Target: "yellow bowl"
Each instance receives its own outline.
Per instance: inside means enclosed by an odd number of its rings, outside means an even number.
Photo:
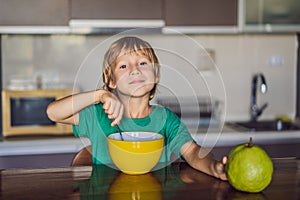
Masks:
[[[144,174],[150,171],[158,162],[162,154],[164,143],[164,139],[162,135],[157,133],[151,132],[122,132],[123,141],[121,138],[120,133],[115,133],[108,136],[108,147],[111,158],[115,165],[123,172],[127,174]]]

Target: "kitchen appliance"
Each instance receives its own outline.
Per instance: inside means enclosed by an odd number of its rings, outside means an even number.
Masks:
[[[46,135],[72,134],[72,126],[51,121],[47,116],[46,111],[48,104],[58,99],[66,96],[72,94],[72,89],[48,89],[46,90],[2,90],[2,134],[5,138],[6,136],[29,135]]]
[[[221,108],[221,102],[218,100],[202,96],[204,97],[197,97],[193,98],[189,97],[182,97],[178,98],[174,97],[161,97],[157,98],[157,104],[161,105],[168,108],[175,113],[188,128],[192,130],[196,128],[196,129],[200,128],[201,129],[206,129],[211,126],[220,126],[220,116],[222,111]]]

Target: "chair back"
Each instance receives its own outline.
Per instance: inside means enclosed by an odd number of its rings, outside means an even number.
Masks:
[[[88,146],[87,146],[82,149],[78,152],[77,152],[72,161],[71,166],[91,166],[92,164],[92,146],[90,145]]]

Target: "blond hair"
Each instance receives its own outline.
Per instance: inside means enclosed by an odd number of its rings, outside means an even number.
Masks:
[[[152,64],[153,64],[153,68],[155,77],[159,80],[160,76],[160,67],[158,59],[153,49],[149,43],[137,37],[124,37],[120,39],[119,39],[112,44],[105,54],[103,62],[103,75],[102,73],[104,83],[103,88],[108,90],[112,92],[114,88],[110,88],[109,85],[110,82],[113,81],[113,71],[115,67],[117,58],[124,52],[132,54],[133,53],[141,54],[147,57]],[[156,82],[153,88],[150,92],[150,99],[152,99],[153,98],[156,91],[157,86]]]

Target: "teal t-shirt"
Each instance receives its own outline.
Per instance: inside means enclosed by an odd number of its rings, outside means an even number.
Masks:
[[[180,157],[180,150],[183,145],[188,142],[194,141],[186,127],[174,113],[168,109],[164,107],[156,105],[152,105],[152,111],[150,115],[144,118],[130,118],[123,116],[119,126],[122,132],[142,131],[151,132],[156,132],[162,134],[164,137],[164,150],[160,160],[162,162],[170,161],[171,152]],[[92,105],[84,109],[79,112],[79,124],[73,126],[74,135],[78,137],[86,137],[90,140],[92,147],[93,164],[111,164],[112,162],[108,150],[106,137],[113,133],[118,133],[119,131],[118,126],[110,126],[112,120],[108,118],[102,107],[101,103]]]

